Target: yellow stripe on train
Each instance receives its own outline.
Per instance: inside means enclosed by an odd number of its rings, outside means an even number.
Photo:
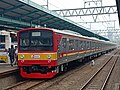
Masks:
[[[57,60],[57,53],[18,53],[18,60]]]

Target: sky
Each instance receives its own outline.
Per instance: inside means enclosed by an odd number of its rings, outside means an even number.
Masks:
[[[94,7],[101,6],[101,2],[100,2],[101,0],[48,0],[49,4],[48,3],[48,8],[51,10],[67,9],[83,8],[86,7]],[[93,31],[97,30],[101,30],[105,29],[104,30],[115,27],[117,29],[119,29],[118,16],[117,14],[111,14],[109,15],[99,15],[97,19],[97,21],[106,21],[110,20],[113,22],[105,23],[91,23],[93,24],[87,23],[80,23],[78,24],[82,25],[87,28]],[[82,17],[66,17],[69,19],[73,21],[78,23],[79,22],[94,22],[94,20],[92,16],[84,16]],[[115,0],[102,0],[102,7],[103,6],[109,6],[116,5],[116,4]],[[41,5],[47,5],[47,0],[31,0],[34,2]],[[89,1],[99,1],[97,4],[97,6],[94,2],[90,3],[84,3]],[[115,20],[115,22],[112,21]]]
[[[101,1],[101,0],[48,0],[49,4],[49,9],[53,9],[51,10],[58,9],[66,9],[79,8],[83,8],[84,6],[84,2],[89,1]],[[102,0],[102,3],[103,6],[110,5],[108,6],[112,5],[116,5],[116,4],[115,0],[108,0]],[[32,1],[37,3],[41,5],[46,5],[47,4],[47,0],[32,0]],[[108,1],[109,1],[109,5],[108,3]],[[95,6],[95,5],[94,4],[94,6]]]

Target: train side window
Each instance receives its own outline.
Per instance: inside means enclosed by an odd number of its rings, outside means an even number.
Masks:
[[[90,40],[89,44],[90,42],[89,49],[93,48],[91,46],[91,41]]]
[[[94,42],[92,42],[92,49],[94,49]]]
[[[98,48],[100,48],[100,43],[98,43]]]
[[[85,51],[87,48],[87,42],[85,40],[83,45],[84,49]]]
[[[82,43],[82,50],[85,50],[86,45],[84,40]]]
[[[90,49],[90,41],[88,41],[88,49]]]
[[[96,48],[98,48],[97,41],[96,43]]]
[[[91,41],[89,41],[89,49],[91,49]]]
[[[75,44],[74,47],[75,45],[75,50],[78,50],[78,40],[75,40]]]
[[[97,43],[95,41],[95,48],[97,48]]]
[[[83,50],[85,46],[83,45],[85,45],[83,40],[82,42],[81,40],[81,50]]]
[[[89,41],[87,41],[86,44],[86,49],[89,49]]]
[[[100,44],[100,49],[101,47],[101,42]]]
[[[79,43],[79,50],[83,50],[83,41],[80,40]]]
[[[81,41],[81,49],[79,50],[83,50],[84,48],[84,41]]]
[[[97,43],[97,48],[99,48],[99,43]]]
[[[91,40],[91,49],[93,49],[93,42]]]
[[[96,48],[96,45],[94,41],[94,48]]]
[[[60,52],[65,52],[67,48],[67,39],[65,38],[63,38],[60,45]]]
[[[5,35],[0,35],[0,43],[4,43],[5,41]]]
[[[94,42],[94,48],[96,48],[96,42]]]
[[[93,42],[93,48],[95,48],[95,42]]]
[[[75,40],[71,39],[69,41],[69,51],[73,51],[75,49],[74,46],[74,41]]]
[[[96,48],[95,43],[94,41],[94,50]]]

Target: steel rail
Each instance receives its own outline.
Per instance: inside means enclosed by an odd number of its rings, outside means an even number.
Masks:
[[[71,72],[68,72],[68,74],[64,76],[58,77],[51,79],[54,80],[48,83],[50,84],[43,89],[44,90],[45,90],[49,88],[50,87],[51,87],[57,83],[61,81],[65,78],[73,74],[77,71],[81,70],[79,69],[82,68],[87,67],[85,66],[89,64],[90,63],[86,63],[86,64],[81,66],[81,65],[76,68],[75,69],[77,70],[73,71],[75,70],[73,69],[69,71]],[[29,90],[33,89],[38,85],[40,84],[38,84],[34,86],[27,89],[25,90]],[[50,79],[51,80],[46,80],[48,81],[52,80]],[[63,74],[64,74],[64,73],[63,72]]]
[[[8,90],[18,86],[31,80],[26,80],[21,82],[20,82],[13,85],[6,88],[4,88],[4,90]]]
[[[101,89],[99,90],[104,90],[107,83],[110,77],[110,75],[111,75],[116,63],[119,57],[119,55],[116,60],[114,62],[106,78],[103,84]]]
[[[91,82],[94,77],[103,69],[106,65],[113,57],[112,55],[105,63],[106,64],[102,65],[100,69],[87,81],[82,87],[82,88],[79,89],[81,90],[85,89],[87,85]]]
[[[8,71],[2,72],[0,74],[0,79],[10,75],[11,74],[19,72],[18,71],[18,69],[13,69]]]
[[[49,80],[44,80],[40,82],[38,82],[38,83],[33,85],[26,89],[24,90],[29,90],[35,87],[40,84],[47,82]]]
[[[50,87],[56,83],[57,82],[61,81],[65,78],[77,71],[79,70],[78,69],[79,67],[76,68],[77,70],[75,70],[75,71],[70,73],[67,75],[65,75],[67,76],[57,80],[54,81],[56,82],[53,82],[49,85],[46,87],[46,89]],[[8,90],[16,87],[23,84],[28,82],[32,80],[27,80],[22,82],[21,82],[9,87],[8,87],[3,90]],[[48,81],[51,81],[49,80],[41,80],[43,81],[39,81],[38,83],[31,86],[25,89],[25,90],[29,90],[35,87],[40,84],[44,83]],[[112,59],[113,56],[111,56],[108,60],[107,62],[109,62],[109,59]],[[85,67],[88,63],[86,65],[81,67],[81,68]],[[116,51],[115,54],[117,53]],[[105,63],[105,65],[106,65],[106,64]],[[81,88],[81,90],[82,90],[82,89]]]
[[[12,86],[6,88],[3,90],[10,90],[17,87],[25,84],[26,83],[32,81],[30,80],[26,80],[22,82],[20,82]],[[43,81],[38,81],[38,83],[36,84],[31,85],[33,86],[29,86],[24,90],[29,90],[29,89],[38,85],[45,82],[45,80],[41,80]]]

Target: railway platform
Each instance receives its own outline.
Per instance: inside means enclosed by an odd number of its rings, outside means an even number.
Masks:
[[[13,67],[9,64],[4,64],[0,63],[0,78],[1,76],[2,75],[6,73],[15,72],[17,69],[18,71],[18,67],[19,66],[15,65]]]
[[[15,65],[13,67],[9,64],[6,64],[0,63],[0,90],[4,90],[2,89],[8,86],[16,83],[22,80],[21,76],[20,76],[18,67],[19,66]]]

